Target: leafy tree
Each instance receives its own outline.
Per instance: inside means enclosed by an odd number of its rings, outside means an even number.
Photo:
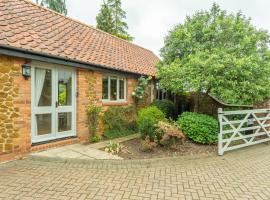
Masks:
[[[270,81],[269,77],[270,69],[269,36],[266,31],[256,29],[244,15],[240,11],[236,14],[228,14],[216,4],[213,5],[210,11],[200,11],[191,17],[187,17],[183,24],[176,25],[165,39],[165,45],[161,50],[161,55],[163,60],[159,65],[158,77],[160,78],[161,86],[176,92],[191,92],[210,94],[215,96],[226,103],[243,104],[253,104],[270,96]]]
[[[97,28],[104,31],[112,34],[113,32],[114,34],[114,24],[113,19],[112,12],[107,3],[104,2],[102,6],[101,7],[100,12],[97,16],[96,18],[97,24]]]
[[[122,5],[121,0],[106,0],[108,1],[103,1],[103,6],[102,4],[100,12],[96,18],[97,22],[97,28],[116,36],[129,41],[131,41],[134,39],[127,33],[128,26],[126,22],[124,20],[126,17],[126,12],[122,9]]]
[[[50,9],[65,15],[67,15],[66,1],[64,0],[36,0],[36,3],[41,5],[42,6],[43,6]]]

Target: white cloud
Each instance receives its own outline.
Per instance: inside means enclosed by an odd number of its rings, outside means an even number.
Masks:
[[[173,26],[178,23],[182,23],[184,20],[186,15],[193,15],[197,10],[208,9],[210,8],[214,1],[212,0],[122,0],[124,9],[127,13],[127,20],[129,27],[129,33],[135,38],[134,43],[138,44],[153,51],[158,55],[160,49],[163,45],[164,37]],[[252,23],[259,28],[270,30],[270,12],[268,11],[270,6],[270,0],[215,0],[221,7],[229,12],[235,12],[242,10],[245,15],[252,18]],[[68,15],[73,18],[88,24],[95,26],[95,18],[99,10],[103,0],[67,0]]]

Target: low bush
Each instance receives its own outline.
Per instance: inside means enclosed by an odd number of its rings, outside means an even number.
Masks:
[[[111,139],[135,133],[138,131],[138,128],[136,120],[137,116],[136,114],[136,110],[134,106],[128,106],[126,107],[111,107],[104,113],[103,120],[105,128],[105,133],[104,135],[106,139]]]
[[[175,104],[172,101],[168,100],[157,100],[155,101],[150,105],[155,106],[163,112],[168,119],[170,118],[175,119],[176,111],[175,112],[176,108]]]
[[[123,137],[136,133],[132,130],[121,131],[117,130],[112,130],[110,131],[105,131],[104,135],[105,139],[109,140],[112,139]]]
[[[118,143],[117,143],[110,141],[105,148],[105,151],[112,154],[117,154],[121,152],[122,148],[122,146]]]
[[[149,152],[154,151],[154,150],[157,146],[157,143],[156,142],[152,142],[148,139],[144,139],[146,140],[142,140],[141,143],[141,151],[145,152]]]
[[[202,144],[212,144],[217,143],[218,139],[218,121],[214,118],[210,116],[202,114],[187,112],[186,112],[179,116],[178,123],[180,125],[181,129],[187,137],[194,141],[194,142]]]
[[[90,137],[90,142],[95,143],[99,142],[99,140],[100,142],[102,138],[100,137],[102,136],[96,135]]]
[[[156,140],[160,140],[161,139],[159,135],[156,134],[155,129],[156,124],[160,121],[164,121],[166,120],[165,115],[163,112],[156,107],[154,106],[149,106],[151,107],[144,108],[139,111],[138,116],[138,125],[139,131],[141,134],[142,139],[146,139],[147,138],[152,142]]]
[[[164,122],[160,121],[156,126],[156,132],[160,135],[162,135],[160,142],[161,145],[166,146],[170,146],[174,145],[178,142],[181,141],[182,143],[185,141],[186,137],[182,132],[177,124],[173,123]]]

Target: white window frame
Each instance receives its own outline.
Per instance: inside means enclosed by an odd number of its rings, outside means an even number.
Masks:
[[[103,93],[103,80],[104,78],[108,78],[108,99],[102,99],[102,102],[126,102],[127,100],[127,78],[122,76],[112,75],[103,75],[102,80],[102,95]],[[116,88],[117,95],[116,100],[112,100],[110,99],[111,89],[111,79],[113,79],[116,78],[117,82],[117,90]],[[124,79],[124,99],[120,99],[120,79]]]

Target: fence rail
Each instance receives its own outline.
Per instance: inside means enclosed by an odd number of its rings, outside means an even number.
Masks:
[[[270,109],[241,110],[235,111],[225,111],[221,108],[219,108],[218,111],[219,126],[218,145],[218,154],[223,155],[227,151],[229,151],[261,143],[270,141]]]

